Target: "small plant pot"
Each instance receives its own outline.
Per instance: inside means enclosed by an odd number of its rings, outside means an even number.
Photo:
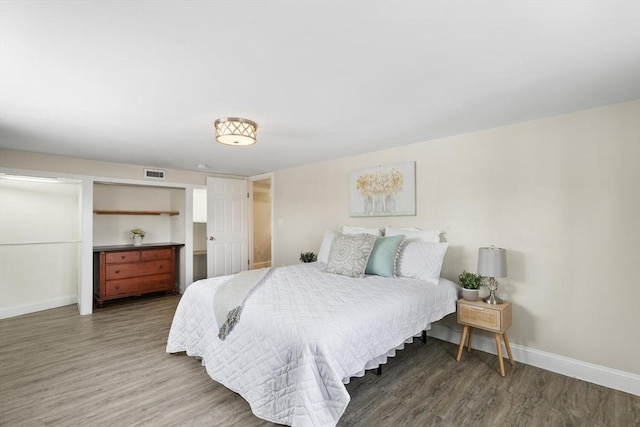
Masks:
[[[134,235],[133,240],[133,245],[136,246],[141,246],[143,242],[143,237],[139,235]]]
[[[463,288],[462,291],[462,298],[468,301],[477,301],[479,298],[479,290],[475,289],[467,289]]]

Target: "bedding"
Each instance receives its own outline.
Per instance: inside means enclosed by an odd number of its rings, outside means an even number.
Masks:
[[[201,280],[188,287],[176,310],[165,350],[170,353],[183,352],[200,358],[210,377],[245,398],[256,416],[272,422],[296,426],[335,426],[350,401],[345,385],[352,376],[361,376],[365,369],[373,369],[423,330],[430,329],[430,324],[455,311],[457,292],[455,284],[443,278],[436,284],[409,278],[389,278],[370,276],[358,279],[324,272],[325,264],[317,262],[273,269],[245,302],[241,320],[223,342],[218,337],[218,327],[212,306],[215,291],[233,276],[226,276]]]
[[[398,261],[397,273],[399,276],[413,278],[433,283],[437,283],[439,279],[442,265],[448,246],[447,242],[442,243],[420,242],[406,242],[401,249]]]
[[[404,235],[407,242],[413,241],[424,242],[431,242],[436,243],[440,242],[440,235],[442,232],[438,230],[422,230],[418,228],[408,228],[385,226],[384,236],[389,236]]]
[[[377,238],[366,266],[365,273],[369,275],[377,275],[385,277],[396,277],[397,263],[401,247],[405,237],[403,234],[399,236],[381,237]]]
[[[335,232],[326,229],[324,230],[323,239],[317,257],[317,261],[322,262],[326,264],[328,261],[331,246],[336,234]]]
[[[352,235],[337,233],[334,239],[330,249],[326,272],[331,273],[340,274],[352,277],[364,277],[366,267],[377,238],[373,235],[364,233]]]

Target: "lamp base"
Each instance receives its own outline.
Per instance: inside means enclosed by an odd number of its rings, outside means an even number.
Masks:
[[[483,301],[488,304],[495,304],[493,305],[499,304],[503,304],[503,300],[496,296],[494,290],[490,290],[490,292],[489,296],[485,297]]]

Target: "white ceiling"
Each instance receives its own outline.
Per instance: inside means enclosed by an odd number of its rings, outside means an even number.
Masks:
[[[640,2],[634,1],[219,1],[0,1],[0,147],[157,167],[196,170],[200,162],[213,172],[248,175],[489,128],[640,98]],[[258,122],[258,143],[250,147],[226,147],[214,141],[213,121],[224,116],[240,116]]]

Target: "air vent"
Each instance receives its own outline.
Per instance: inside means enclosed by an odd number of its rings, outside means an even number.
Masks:
[[[149,179],[160,180],[165,180],[166,173],[164,170],[148,169],[144,169],[144,174],[145,178]]]

